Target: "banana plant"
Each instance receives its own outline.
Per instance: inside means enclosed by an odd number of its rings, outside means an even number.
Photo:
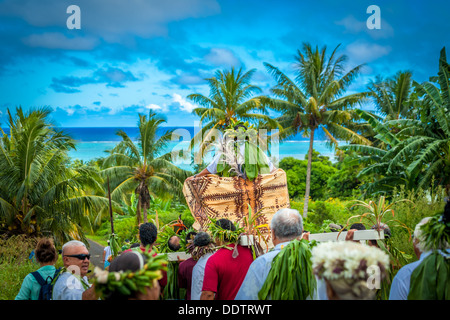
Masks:
[[[356,203],[351,206],[350,209],[356,206],[362,207],[368,210],[362,214],[351,216],[347,221],[346,227],[348,227],[352,219],[359,218],[361,223],[365,222],[370,225],[369,228],[373,225],[377,226],[378,234],[381,230],[381,226],[383,222],[388,225],[392,222],[396,222],[397,224],[392,226],[399,226],[405,228],[408,232],[411,238],[411,230],[403,223],[397,219],[384,220],[386,215],[390,213],[394,219],[395,213],[393,207],[396,204],[400,202],[409,202],[414,203],[408,199],[403,199],[395,201],[389,204],[387,204],[385,196],[380,196],[378,203],[373,200],[369,200],[369,202],[358,200],[354,200]]]

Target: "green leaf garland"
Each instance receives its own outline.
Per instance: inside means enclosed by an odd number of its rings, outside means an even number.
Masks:
[[[258,294],[258,298],[261,300],[273,299],[271,300],[303,300],[313,296],[316,286],[316,280],[312,270],[311,253],[311,248],[315,245],[315,241],[309,242],[303,239],[299,240],[294,239],[283,248],[272,261],[272,266],[264,284]]]

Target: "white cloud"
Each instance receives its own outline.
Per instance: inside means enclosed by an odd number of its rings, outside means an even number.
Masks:
[[[201,77],[197,75],[193,75],[185,74],[178,77],[177,82],[178,83],[184,85],[197,85],[205,82],[204,78]]]
[[[181,95],[174,93],[173,95],[172,93],[172,98],[173,102],[178,103],[181,110],[191,113],[193,109],[197,108],[198,107],[184,99],[183,99]]]
[[[346,47],[346,53],[351,60],[357,63],[365,63],[373,61],[377,59],[390,53],[392,48],[389,46],[383,46],[373,43],[353,42]]]
[[[366,23],[362,21],[357,20],[353,15],[350,15],[338,21],[335,21],[335,24],[344,26],[345,30],[348,32],[352,33],[356,33],[362,31],[366,28]]]
[[[218,48],[212,48],[208,54],[204,57],[206,61],[207,61],[216,66],[237,66],[241,65],[239,60],[232,51],[228,49]]]
[[[173,0],[169,1],[153,0],[130,0],[126,1],[120,0],[79,0],[75,2],[80,7],[81,21],[81,29],[101,37],[107,41],[115,41],[127,39],[131,33],[142,37],[163,36],[168,34],[168,23],[189,18],[200,18],[220,13],[220,7],[216,0]],[[66,13],[67,7],[73,3],[66,1],[42,0],[38,1],[32,0],[5,0],[0,3],[0,16],[13,16],[20,17],[32,26],[45,27],[61,27],[66,30],[66,20],[70,15]]]
[[[71,38],[67,37],[61,33],[53,32],[47,32],[49,33],[36,34],[32,34],[27,37],[23,39],[23,43],[29,46],[34,47],[39,47],[52,49],[75,50],[90,50],[96,47],[98,43],[97,39],[93,37],[75,37]]]
[[[346,33],[356,34],[360,32],[365,32],[370,35],[374,39],[389,38],[394,35],[394,29],[385,19],[381,18],[381,29],[367,29],[367,20],[361,21],[357,20],[353,15],[349,15],[344,18],[335,22],[336,25],[340,25],[344,27]]]
[[[158,112],[166,112],[167,110],[167,105],[159,106],[161,105],[153,104],[149,104],[144,107],[147,109],[152,110]]]
[[[68,116],[72,116],[75,112],[75,109],[68,108],[64,109],[66,110]]]

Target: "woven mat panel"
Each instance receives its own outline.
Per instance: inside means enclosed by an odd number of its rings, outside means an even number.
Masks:
[[[193,227],[197,230],[206,230],[210,221],[208,217],[217,219],[226,218],[234,222],[239,222],[242,227],[243,223],[242,220],[244,216],[248,215],[248,203],[252,208],[252,214],[262,209],[263,215],[257,220],[258,224],[269,224],[275,212],[282,208],[290,208],[286,174],[282,169],[278,169],[272,173],[260,175],[253,181],[251,181],[236,177],[221,177],[212,174],[188,180],[184,183],[183,192],[190,210],[195,220]]]

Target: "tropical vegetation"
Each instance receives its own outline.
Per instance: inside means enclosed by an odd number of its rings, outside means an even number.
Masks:
[[[202,124],[202,128],[192,139],[191,146],[198,144],[200,153],[201,154],[207,150],[208,144],[218,138],[214,135],[229,128],[234,123],[241,121],[274,127],[278,127],[276,121],[268,116],[268,111],[262,102],[261,97],[256,95],[262,92],[261,88],[252,84],[251,81],[256,69],[252,69],[246,72],[241,67],[238,71],[231,67],[231,70],[216,71],[215,76],[205,80],[208,82],[210,92],[208,96],[196,93],[188,95],[187,98],[191,100],[199,106],[193,110],[194,114],[200,117]]]
[[[14,117],[8,109],[9,121],[9,135],[2,131],[0,146],[0,211],[1,231],[9,235],[17,235],[22,234],[35,237],[41,235],[53,236],[58,244],[74,238],[84,239],[85,231],[92,229],[91,222],[97,211],[108,202],[104,196],[94,194],[102,191],[101,179],[98,172],[89,167],[72,168],[69,164],[68,151],[75,148],[75,142],[68,134],[52,126],[48,116],[51,112],[49,108],[39,109],[25,113],[21,108],[17,108]]]
[[[109,151],[109,155],[104,159],[100,173],[104,177],[110,178],[112,186],[111,196],[114,201],[126,200],[127,195],[133,192],[137,195],[137,209],[136,214],[137,224],[148,222],[147,210],[150,208],[151,196],[165,198],[172,194],[181,199],[182,195],[181,191],[183,182],[191,173],[179,168],[171,162],[171,152],[165,152],[168,142],[172,140],[173,130],[166,131],[162,136],[158,137],[157,131],[166,120],[162,117],[154,113],[147,115],[139,115],[139,120],[138,124],[139,132],[138,142],[137,146],[126,133],[120,130],[116,134],[122,137],[122,141]],[[143,218],[141,221],[141,214]]]
[[[358,133],[356,122],[359,118],[353,107],[361,103],[367,96],[366,92],[350,94],[344,94],[360,72],[363,65],[359,65],[345,72],[345,63],[348,57],[344,55],[337,56],[338,45],[327,58],[326,45],[321,49],[312,47],[309,43],[305,43],[297,53],[295,66],[296,76],[294,81],[277,68],[268,63],[264,64],[278,83],[271,91],[275,98],[268,98],[264,100],[271,108],[283,113],[277,120],[283,128],[280,135],[282,140],[301,132],[310,138],[306,176],[303,215],[307,216],[311,184],[312,153],[315,133],[318,128],[322,128],[330,142],[337,148],[339,139],[355,143],[370,144],[370,141]]]
[[[330,224],[349,227],[351,223],[361,221],[367,227],[388,222],[393,236],[379,245],[395,258],[391,276],[403,265],[416,260],[409,233],[421,219],[442,210],[444,198],[450,196],[450,69],[444,47],[440,52],[437,75],[431,75],[429,81],[416,82],[412,71],[400,71],[389,77],[378,77],[361,92],[349,93],[349,88],[361,71],[363,64],[347,69],[347,56],[338,54],[339,45],[332,52],[305,44],[297,53],[294,79],[272,64],[265,63],[265,67],[276,83],[268,95],[263,95],[261,88],[251,83],[255,70],[234,69],[219,71],[212,77],[205,80],[210,90],[208,97],[195,92],[187,97],[198,106],[193,112],[204,124],[200,133],[192,140],[201,148],[207,148],[212,141],[213,129],[224,130],[236,123],[246,122],[257,129],[278,128],[281,141],[299,133],[311,139],[305,159],[283,158],[278,165],[286,172],[291,207],[304,213],[304,230],[313,233],[330,231]],[[182,224],[187,230],[193,226],[194,220],[183,196],[182,189],[185,179],[201,171],[203,165],[196,165],[191,173],[176,166],[167,148],[175,133],[164,128],[165,118],[153,112],[137,115],[139,135],[136,141],[122,131],[117,131],[122,140],[103,157],[86,163],[71,159],[68,154],[78,145],[71,136],[51,122],[51,108],[36,108],[26,112],[20,106],[13,112],[8,109],[8,122],[0,133],[0,283],[9,283],[0,299],[11,299],[19,285],[6,280],[9,273],[23,276],[37,265],[27,258],[36,238],[51,235],[59,249],[66,240],[77,239],[85,241],[92,235],[105,240],[111,237],[111,221],[114,226],[115,237],[120,245],[127,239],[138,243],[137,228],[140,223],[150,221],[156,224],[161,234],[168,236],[177,232],[174,227]],[[307,279],[296,288],[289,286],[291,296],[283,296],[281,286],[268,286],[278,281],[274,273],[261,296],[304,297],[310,294]],[[320,127],[337,153],[334,160],[314,152],[314,136]],[[308,268],[306,251],[278,257],[279,271],[290,255],[298,265]],[[256,227],[251,220],[257,213],[248,216],[247,232]],[[371,102],[375,109],[364,108],[366,102]],[[395,210],[395,222],[387,219]],[[158,243],[157,249],[165,250],[164,243]],[[16,239],[27,239],[31,242],[17,243]],[[303,242],[296,242],[293,247],[303,247]],[[218,237],[220,230],[211,230]]]

